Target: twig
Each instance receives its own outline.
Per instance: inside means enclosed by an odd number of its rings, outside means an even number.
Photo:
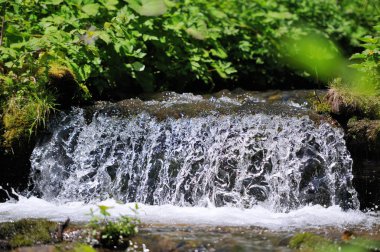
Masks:
[[[70,218],[67,218],[65,222],[63,224],[59,224],[58,229],[56,234],[57,238],[59,241],[63,241],[63,234],[65,230],[69,225],[70,221]]]
[[[317,80],[317,84],[319,90],[320,89],[320,85],[318,72],[316,67],[315,65],[314,69],[316,76]],[[316,90],[314,88],[314,94],[317,99],[321,105],[321,103],[322,103],[318,95]]]
[[[317,90],[314,89],[314,94],[320,104],[322,103],[322,102],[319,96],[318,95]]]

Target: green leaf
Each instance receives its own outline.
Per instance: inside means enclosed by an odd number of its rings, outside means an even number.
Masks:
[[[211,48],[210,53],[213,55],[222,59],[226,59],[228,56],[224,49],[220,47],[215,48],[217,49],[212,49]]]
[[[363,37],[365,38],[360,38],[360,40],[366,43],[375,44],[376,44],[378,40],[376,38],[368,37]]]
[[[64,1],[62,0],[51,0],[46,2],[48,3],[46,4],[58,5],[62,3]]]
[[[116,5],[120,2],[117,0],[105,0],[103,3],[104,6],[109,10],[117,10],[117,9]]]
[[[85,5],[82,7],[82,11],[86,13],[87,15],[91,16],[95,16],[98,12],[100,6],[98,6],[100,5],[95,3],[93,4],[89,4]]]
[[[163,14],[167,11],[167,7],[164,1],[165,0],[125,0],[129,3],[129,7],[131,8],[139,14],[143,16],[158,16]]]
[[[185,30],[187,31],[186,32],[192,37],[198,40],[205,40],[206,38],[206,34],[194,28],[189,28]]]
[[[110,44],[112,41],[108,33],[106,32],[102,32],[104,31],[98,33],[100,39],[104,41],[106,44]]]
[[[110,216],[110,212],[109,214],[108,209],[112,208],[111,207],[102,205],[100,205],[98,206],[100,211],[101,215],[106,216]]]
[[[355,59],[365,59],[366,57],[366,55],[360,53],[357,53],[353,54],[350,58],[350,60]]]
[[[131,64],[134,70],[139,72],[144,71],[145,67],[145,65],[138,61],[135,62]]]

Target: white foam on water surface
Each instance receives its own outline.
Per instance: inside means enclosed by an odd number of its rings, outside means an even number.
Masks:
[[[262,206],[258,206],[248,209],[244,209],[233,207],[182,207],[170,205],[152,205],[138,204],[137,216],[143,223],[150,224],[160,224],[175,225],[179,224],[221,226],[252,226],[271,229],[272,230],[282,230],[310,228],[331,227],[341,228],[352,227],[372,228],[376,225],[380,225],[380,217],[354,210],[342,211],[338,206],[334,206],[326,208],[319,205],[307,206],[285,213],[274,212]],[[62,221],[69,217],[72,221],[77,222],[88,221],[91,217],[89,214],[91,209],[96,211],[99,205],[104,205],[112,207],[109,211],[112,216],[128,215],[135,216],[136,214],[131,210],[136,205],[133,203],[121,204],[111,199],[97,203],[69,202],[63,204],[50,202],[34,197],[27,198],[21,197],[19,201],[11,201],[0,204],[0,222],[8,221],[12,221],[24,218],[45,218],[56,221]]]

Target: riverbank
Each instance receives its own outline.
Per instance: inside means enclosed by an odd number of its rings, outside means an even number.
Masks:
[[[366,249],[373,251],[380,249],[380,232],[379,226],[374,226],[370,228],[351,227],[350,229],[333,227],[317,228],[305,228],[286,231],[273,230],[252,226],[235,227],[227,226],[189,225],[157,224],[141,224],[139,227],[139,232],[136,236],[131,238],[129,247],[127,251],[151,252],[172,251],[239,251],[280,251],[284,252],[297,251],[326,251],[321,249],[321,245],[331,249],[340,247],[345,251],[349,248],[353,251],[366,251]],[[37,241],[32,246],[13,248],[17,252],[52,251],[92,251],[91,247],[85,245],[86,224],[82,222],[72,224],[66,228],[63,234],[62,241],[57,242],[55,230],[51,234],[51,240],[46,240],[42,243]],[[6,241],[0,239],[0,248],[7,250],[12,249]],[[95,246],[95,251],[111,251],[111,249],[100,248]],[[2,223],[0,226],[12,224],[15,225],[15,221],[11,223]],[[48,230],[54,223],[49,222]],[[112,251],[125,251],[121,250],[113,249]],[[58,227],[59,223],[54,224]]]

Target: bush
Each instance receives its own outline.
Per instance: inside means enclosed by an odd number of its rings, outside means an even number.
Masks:
[[[102,247],[111,248],[125,248],[129,246],[129,238],[137,234],[139,221],[138,219],[125,216],[121,216],[114,221],[110,218],[110,214],[108,211],[109,207],[100,205],[99,207],[100,215],[95,215],[91,209],[91,215],[92,217],[89,224],[93,231],[92,233],[93,237],[97,240]],[[134,211],[138,209],[136,204],[136,208]]]
[[[360,37],[371,31],[379,13],[378,8],[369,8],[375,6],[377,1],[345,0],[341,1],[329,0],[303,1],[295,0],[214,1],[198,0],[194,1],[134,0],[38,0],[12,1],[0,0],[2,15],[7,24],[1,28],[0,65],[0,98],[3,114],[8,114],[10,99],[22,101],[18,108],[27,110],[29,104],[39,100],[47,101],[49,110],[57,106],[66,107],[91,99],[120,99],[132,93],[168,90],[183,91],[209,91],[213,89],[243,87],[250,89],[281,87],[287,88],[298,82],[312,81],[305,72],[290,71],[280,58],[284,56],[277,49],[281,46],[282,36],[289,35],[296,38],[305,33],[301,27],[307,24],[308,30],[321,30],[324,35],[344,45],[347,53],[355,52]],[[15,123],[19,128],[5,136],[6,143],[15,142],[26,135],[33,124],[25,118],[28,123]]]

